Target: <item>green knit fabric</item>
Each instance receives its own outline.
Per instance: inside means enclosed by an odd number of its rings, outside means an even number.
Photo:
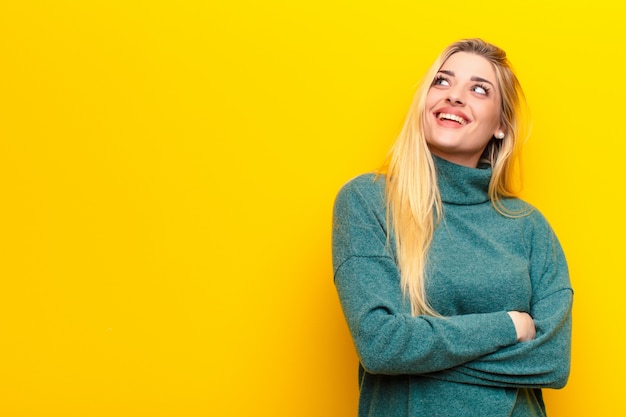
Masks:
[[[359,358],[359,417],[397,416],[462,417],[544,416],[545,411],[540,388],[562,388],[568,379],[570,360],[572,291],[565,258],[559,243],[547,221],[538,211],[519,199],[507,199],[502,202],[512,211],[531,209],[530,214],[517,218],[503,216],[495,210],[487,195],[491,168],[468,168],[435,157],[438,183],[444,205],[442,218],[435,231],[429,253],[426,288],[429,302],[444,318],[411,315],[409,302],[402,295],[393,234],[386,224],[384,178],[366,174],[351,180],[340,191],[335,201],[333,225],[333,264],[335,285]],[[506,311],[528,311],[535,320],[537,335],[533,341],[517,343],[514,325]],[[387,233],[391,233],[391,244],[387,244]]]

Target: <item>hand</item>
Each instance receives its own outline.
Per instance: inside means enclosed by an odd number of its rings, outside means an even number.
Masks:
[[[528,313],[516,311],[510,311],[508,313],[514,323],[517,335],[517,342],[529,341],[534,339],[536,335],[536,330],[534,322],[532,318]]]

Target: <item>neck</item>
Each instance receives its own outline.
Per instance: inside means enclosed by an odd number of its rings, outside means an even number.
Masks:
[[[490,201],[488,191],[492,173],[491,167],[478,168],[474,167],[468,167],[433,155],[437,174],[437,181],[442,201],[448,203],[462,205],[478,204]]]

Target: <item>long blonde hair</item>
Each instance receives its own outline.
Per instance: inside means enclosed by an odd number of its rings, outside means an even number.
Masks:
[[[488,192],[495,209],[505,215],[516,215],[507,212],[500,198],[514,196],[518,185],[520,146],[528,132],[528,113],[525,98],[519,82],[503,50],[480,39],[467,39],[453,43],[442,52],[426,73],[415,95],[401,131],[385,163],[379,172],[385,174],[387,207],[387,220],[395,232],[397,259],[401,277],[401,288],[410,301],[413,315],[440,316],[429,304],[425,292],[426,267],[429,248],[438,219],[442,217],[442,203],[437,183],[434,161],[425,139],[424,124],[426,96],[439,69],[450,56],[458,52],[469,52],[483,57],[494,65],[498,86],[502,96],[501,111],[501,125],[506,135],[502,140],[492,138],[483,154],[483,160],[492,166],[492,176]]]

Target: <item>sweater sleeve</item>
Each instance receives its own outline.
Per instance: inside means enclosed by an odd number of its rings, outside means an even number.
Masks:
[[[569,375],[570,364],[573,291],[570,283],[568,269],[563,251],[553,231],[543,217],[537,211],[531,220],[534,227],[530,257],[530,268],[532,288],[532,298],[529,312],[534,320],[537,332],[536,338],[531,341],[518,343],[454,368],[431,375],[435,378],[464,383],[503,387],[552,388],[562,388],[566,383]]]
[[[473,314],[443,318],[420,316],[411,316],[409,302],[401,294],[400,277],[392,247],[393,242],[387,239],[383,190],[369,175],[350,182],[339,193],[335,201],[333,221],[333,263],[335,284],[346,320],[361,363],[366,371],[373,374],[419,374],[430,373],[459,366],[486,356],[516,343],[515,327],[505,311],[482,314]]]

